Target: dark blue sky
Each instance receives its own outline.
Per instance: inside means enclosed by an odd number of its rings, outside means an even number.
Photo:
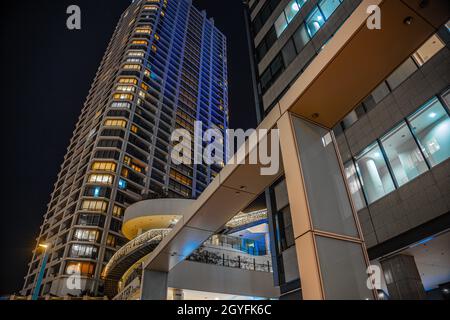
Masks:
[[[21,289],[31,255],[46,206],[79,114],[104,52],[120,15],[131,1],[125,0],[41,0],[37,1],[24,0],[20,1],[2,1],[0,25],[2,77],[1,93],[2,101],[1,133],[2,143],[2,174],[1,240],[0,295],[17,292]],[[256,122],[253,101],[242,5],[242,0],[194,0],[194,4],[201,9],[205,9],[228,38],[229,83],[230,99],[230,126],[234,128],[253,128]],[[82,31],[70,31],[66,29],[66,8],[72,4],[80,5],[82,13]]]

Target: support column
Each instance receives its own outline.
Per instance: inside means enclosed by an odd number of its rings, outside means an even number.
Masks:
[[[141,285],[141,300],[167,300],[168,278],[168,272],[163,272],[148,270],[143,270]]]
[[[303,299],[307,300],[338,299],[374,299],[377,293],[367,287],[367,277],[366,270],[369,263],[357,216],[344,177],[343,169],[333,135],[329,130],[286,113],[280,119],[277,124],[280,134],[280,142],[295,239]]]
[[[401,254],[395,256],[382,261],[381,262],[390,298],[396,300],[421,300],[426,299],[426,294],[413,256]]]

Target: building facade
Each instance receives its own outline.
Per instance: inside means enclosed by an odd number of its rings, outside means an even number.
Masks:
[[[171,135],[174,129],[184,129],[193,134],[196,121],[201,121],[203,130],[214,128],[223,133],[228,126],[228,102],[226,37],[214,26],[214,21],[193,6],[191,0],[135,0],[121,16],[97,73],[82,111],[59,173],[37,241],[21,293],[28,296],[42,279],[39,295],[103,295],[104,285],[101,276],[108,261],[127,240],[121,232],[124,212],[127,207],[140,200],[158,197],[181,198],[196,198],[221,169],[221,165],[178,165],[171,162]],[[70,285],[70,277],[75,273],[81,274],[81,286]]]
[[[274,108],[303,99],[294,112],[311,123],[333,130],[336,147],[365,242],[370,264],[380,267],[382,276],[377,298],[412,299],[442,298],[448,290],[450,278],[450,246],[448,241],[450,224],[450,116],[450,75],[449,26],[450,6],[444,1],[433,1],[425,5],[417,1],[398,1],[406,8],[388,7],[387,1],[378,1],[383,21],[391,20],[413,25],[421,18],[432,21],[433,29],[423,36],[410,34],[412,46],[388,68],[390,61],[395,59],[384,51],[376,51],[377,59],[368,50],[375,52],[370,42],[365,43],[356,36],[341,47],[343,51],[356,48],[345,69],[338,69],[343,63],[337,59],[317,67],[335,44],[345,35],[358,12],[363,12],[371,2],[358,0],[249,0],[247,11],[247,20],[256,99],[260,121],[266,120]],[[280,287],[281,299],[297,299],[303,296],[304,273],[299,268],[302,264],[295,227],[296,213],[287,195],[291,185],[285,175],[266,191],[271,232],[275,284]],[[388,27],[382,25],[379,32],[365,35],[375,43],[385,34],[390,53],[400,53],[401,42]],[[328,83],[309,95],[302,86],[315,71],[318,76],[314,81]],[[327,115],[344,108],[346,114],[333,117],[337,122],[328,122]],[[385,75],[377,74],[367,66],[380,58],[378,67]],[[322,265],[322,281],[326,297],[326,273],[331,272]],[[329,83],[318,75],[334,69]],[[308,195],[309,206],[314,206],[314,196]],[[303,172],[302,176],[310,180],[308,172]],[[306,190],[314,188],[306,182]],[[320,244],[316,243],[316,251],[320,252]],[[419,13],[413,16],[411,9]]]

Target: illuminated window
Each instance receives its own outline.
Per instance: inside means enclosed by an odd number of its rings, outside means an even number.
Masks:
[[[108,174],[90,174],[87,182],[92,183],[111,184],[112,184],[113,178],[113,176]]]
[[[132,125],[131,127],[131,131],[134,133],[137,133],[138,131],[138,127],[136,125]]]
[[[143,83],[141,84],[141,88],[145,90],[146,91],[150,90],[149,89],[149,86]]]
[[[306,20],[306,24],[308,32],[311,38],[312,37],[313,37],[324,24],[325,20],[322,14],[318,8],[316,8],[308,17]]]
[[[71,247],[70,253],[70,257],[77,258],[90,258],[94,259],[97,257],[97,253],[98,249],[96,246],[81,244],[72,244]]]
[[[401,186],[428,170],[427,164],[405,121],[398,126],[395,128],[385,136],[381,140],[386,156],[391,166],[393,173],[398,185]]]
[[[68,262],[66,266],[66,274],[72,275],[70,274],[78,273],[84,276],[92,276],[94,275],[95,265],[94,263],[81,262],[77,262],[73,261],[72,262]]]
[[[414,134],[430,165],[434,166],[444,161],[450,157],[450,118],[443,105],[437,98],[434,98],[427,103],[414,114],[407,119],[411,126]]]
[[[125,180],[121,179],[119,179],[119,181],[118,185],[119,189],[123,189],[122,190],[126,189],[127,185],[127,182]]]
[[[178,182],[182,184],[187,186],[191,186],[192,184],[192,180],[189,178],[176,171],[172,169],[171,169],[170,173],[170,177],[177,181]]]
[[[148,41],[144,40],[133,40],[132,43],[134,45],[148,45]]]
[[[130,103],[126,102],[113,102],[111,105],[111,107],[116,108],[123,108],[130,109],[131,107]]]
[[[117,86],[116,91],[130,92],[134,92],[135,91],[135,87],[131,86]]]
[[[99,171],[108,171],[115,172],[116,170],[116,163],[112,162],[94,162],[92,165],[92,170]]]
[[[129,51],[127,55],[129,56],[136,57],[144,57],[144,52],[142,51]]]
[[[120,78],[119,81],[119,83],[124,84],[132,84],[136,85],[138,81],[136,80],[138,79],[132,78]]]
[[[320,0],[319,6],[326,20],[327,19],[328,19],[337,8],[341,4],[342,0],[322,0],[321,2]]]
[[[127,121],[119,119],[107,119],[105,122],[105,126],[117,127],[121,127],[125,128],[127,125]]]
[[[123,69],[128,70],[141,70],[141,66],[136,64],[127,64],[123,66]]]
[[[81,209],[83,210],[95,212],[101,212],[105,213],[108,205],[108,203],[104,201],[90,200],[84,200],[82,203]]]
[[[76,229],[74,233],[73,239],[77,241],[83,241],[96,242],[99,238],[99,231],[95,230],[81,229]]]
[[[358,174],[361,178],[363,189],[367,199],[370,204],[396,189],[385,159],[378,143],[375,143],[370,146],[360,155],[356,159],[356,165]]]
[[[123,216],[124,212],[124,208],[120,207],[121,206],[114,205],[113,208],[113,212],[112,212],[114,216],[119,217],[119,218]]]
[[[151,34],[152,31],[150,27],[147,27],[143,28],[138,28],[136,29],[136,33],[141,34]]]
[[[132,101],[133,99],[133,95],[131,94],[114,94],[113,98],[116,100],[127,100]]]

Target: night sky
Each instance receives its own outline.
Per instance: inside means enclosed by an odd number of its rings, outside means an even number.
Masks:
[[[0,295],[18,292],[21,288],[42,219],[79,114],[103,55],[120,15],[129,4],[130,0],[34,0],[1,1],[1,17],[0,21],[2,82],[1,89],[2,184]],[[228,38],[229,83],[231,128],[253,128],[256,123],[253,103],[242,0],[193,0],[198,9],[206,9],[209,16],[214,17],[216,25]],[[80,5],[82,15],[82,31],[69,31],[66,27],[66,8],[72,4]]]

